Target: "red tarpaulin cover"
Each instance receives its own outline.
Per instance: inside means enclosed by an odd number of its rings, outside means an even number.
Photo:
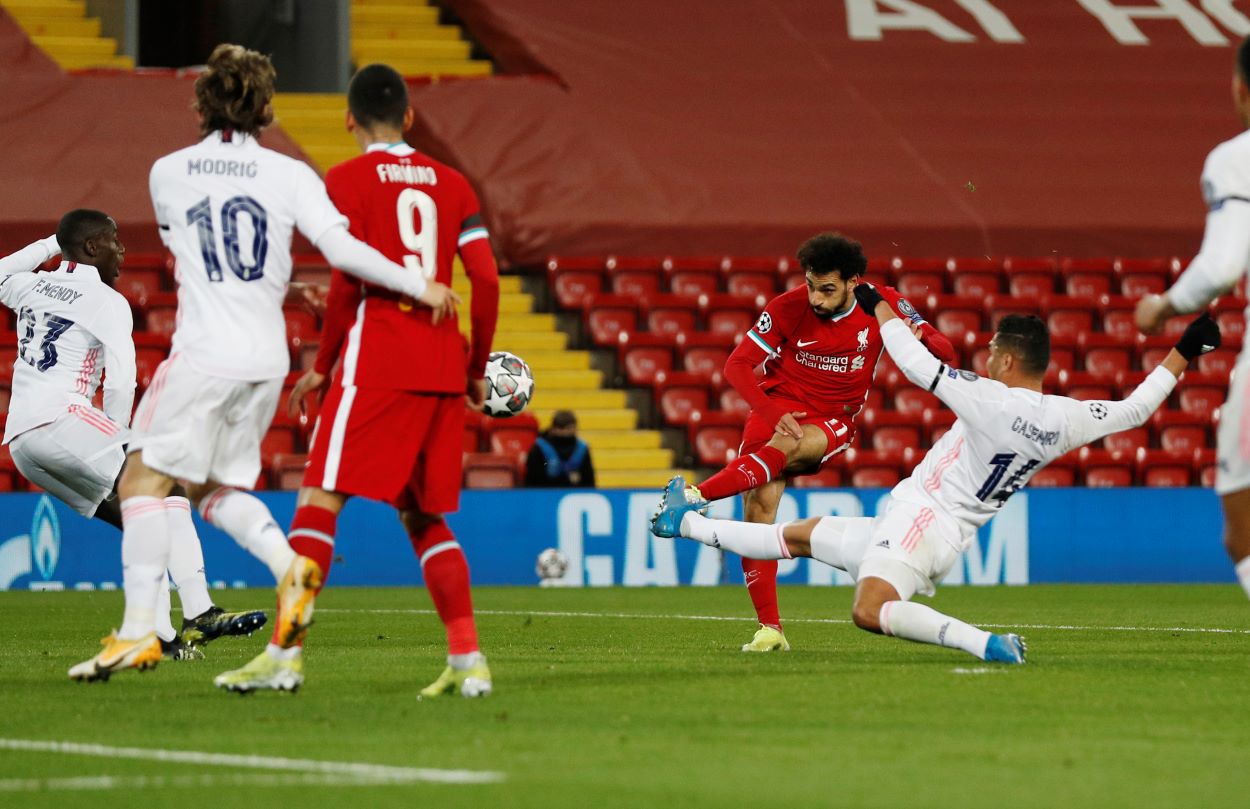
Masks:
[[[79,206],[104,210],[118,221],[121,235],[129,250],[155,250],[160,248],[148,187],[149,169],[158,157],[199,140],[198,119],[192,108],[194,76],[124,74],[68,75],[33,45],[14,21],[0,8],[0,250],[7,252],[53,231],[62,213]],[[298,157],[303,153],[275,126],[262,136],[264,145]]]
[[[847,8],[868,6],[884,14],[904,5],[852,0],[632,0],[628,2],[570,2],[566,0],[446,0],[506,72],[532,74],[414,87],[418,123],[412,142],[467,172],[483,195],[497,247],[511,264],[539,262],[550,253],[787,254],[810,233],[835,227],[862,239],[873,252],[893,254],[1193,254],[1204,218],[1198,179],[1206,152],[1240,130],[1228,93],[1237,36],[1189,4],[1227,43],[1205,47],[1177,20],[1137,21],[1149,44],[1122,45],[1099,19],[1074,0],[994,0],[980,4],[1003,14],[1024,41],[999,43],[955,0],[923,0],[910,6],[935,13],[975,41],[950,43],[924,30],[883,30],[879,41],[851,40]]]

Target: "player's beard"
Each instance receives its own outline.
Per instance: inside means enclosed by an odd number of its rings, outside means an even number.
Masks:
[[[818,318],[824,320],[829,320],[845,312],[847,308],[847,304],[850,293],[848,292],[837,306],[827,309],[823,309],[812,306],[810,307],[814,315]]]

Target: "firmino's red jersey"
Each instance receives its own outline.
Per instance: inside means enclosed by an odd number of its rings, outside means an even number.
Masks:
[[[451,286],[454,256],[460,251],[475,292],[472,299],[473,347],[467,346],[454,316],[432,324],[432,310],[406,297],[335,271],[332,276],[324,327],[315,369],[327,374],[342,355],[342,385],[440,393],[465,393],[467,378],[482,375],[497,318],[497,276],[477,198],[464,175],[402,144],[374,144],[365,154],[332,168],[326,175],[326,186],[333,204],[349,219],[351,233],[409,270]],[[477,294],[479,286],[493,287],[496,294]]]
[[[799,286],[771,300],[757,322],[726,363],[726,377],[758,413],[774,417],[790,408],[777,406],[772,399],[803,404],[809,416],[833,416],[847,421],[857,415],[865,402],[883,346],[878,319],[855,303],[846,313],[827,319],[818,317],[811,309],[805,287]],[[954,349],[949,341],[922,318],[912,305],[891,287],[874,284],[899,317],[922,328],[924,344],[945,363],[955,362]],[[763,378],[747,377],[742,373],[763,363]]]

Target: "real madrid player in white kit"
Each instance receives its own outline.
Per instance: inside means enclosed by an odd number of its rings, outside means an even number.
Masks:
[[[1166,320],[1174,315],[1200,311],[1216,298],[1229,293],[1250,268],[1250,130],[1213,148],[1206,160],[1200,182],[1208,211],[1201,249],[1174,286],[1163,295],[1147,295],[1139,303],[1136,311],[1138,328],[1148,334],[1158,331]],[[1250,409],[1250,353],[1244,346],[1231,377],[1227,401],[1222,407],[1217,436],[1217,465],[1215,491],[1221,498],[1225,522],[1224,545],[1243,589],[1250,596]],[[1250,36],[1239,45],[1232,83],[1233,102],[1244,127],[1250,129]]]
[[[705,502],[687,502],[684,483],[678,477],[667,489],[652,529],[661,536],[681,535],[752,558],[775,559],[808,556],[850,573],[858,581],[851,617],[864,630],[963,650],[984,660],[1023,664],[1026,648],[1017,634],[992,634],[910,600],[914,594],[933,595],[936,586],[1006,500],[1050,461],[1091,441],[1144,423],[1171,392],[1189,360],[1219,346],[1219,330],[1208,315],[1193,322],[1170,355],[1123,401],[1082,401],[1042,393],[1042,381],[1049,359],[1049,339],[1044,322],[1034,316],[1004,316],[990,344],[989,379],[948,367],[929,353],[870,285],[861,283],[854,288],[859,304],[877,316],[886,350],[911,382],[936,394],[958,417],[952,428],[933,446],[911,475],[892,490],[889,506],[877,518],[814,518],[781,525],[764,525],[709,519],[698,514]]]
[[[79,209],[62,216],[57,233],[0,260],[0,301],[19,315],[19,352],[14,366],[13,389],[3,439],[22,475],[85,516],[97,518],[121,529],[121,514],[113,491],[122,466],[135,388],[135,366],[130,306],[112,287],[125,254],[112,218],[99,211]],[[201,548],[185,496],[169,496],[164,502],[174,534],[168,571],[179,588],[183,612],[183,637],[170,621],[168,578],[162,581],[156,628],[164,655],[182,659],[204,656],[183,640],[205,642],[225,634],[247,634],[265,624],[264,612],[227,613],[214,605],[208,591]],[[44,261],[63,252],[66,258],[53,272],[33,273]],[[95,408],[92,401],[104,375],[104,411]]]
[[[241,490],[251,488],[261,471],[260,443],[272,420],[290,362],[282,307],[290,281],[292,232],[297,228],[337,268],[410,297],[442,313],[454,308],[457,299],[450,289],[390,261],[348,233],[347,222],[330,201],[322,181],[308,165],[260,146],[256,138],[273,117],[274,68],[266,56],[234,45],[218,45],[194,87],[204,140],[157,160],[150,174],[151,195],[163,241],[175,255],[179,310],[170,356],[160,367],[135,414],[127,464],[119,486],[122,507],[126,608],[122,626],[100,654],[74,668],[80,679],[102,678],[114,671],[151,664],[158,585],[169,554],[169,529],[160,501],[180,479],[203,516],[264,562],[281,583],[296,556],[263,502]]]

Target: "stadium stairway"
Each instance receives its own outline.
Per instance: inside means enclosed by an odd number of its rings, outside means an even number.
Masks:
[[[352,31],[351,54],[355,66],[380,62],[391,65],[405,76],[436,80],[446,77],[467,77],[491,75],[490,62],[470,58],[471,46],[458,26],[440,24],[438,8],[421,0],[353,0],[351,7]],[[322,171],[359,153],[358,147],[344,126],[345,96],[338,94],[280,94],[275,99],[275,111],[278,122]]]
[[[535,397],[530,411],[543,427],[549,424],[554,410],[571,409],[578,417],[580,435],[590,445],[599,488],[659,488],[672,474],[690,474],[684,470],[673,470],[674,452],[662,446],[660,431],[638,429],[638,413],[628,406],[625,390],[604,389],[602,371],[592,369],[590,351],[568,349],[568,336],[558,329],[555,314],[534,311],[534,297],[523,291],[521,276],[501,276],[500,319],[493,347],[517,354],[529,364],[535,378]],[[454,288],[463,298],[461,327],[467,332],[470,291],[468,280],[457,261]]]
[[[117,40],[101,36],[101,19],[87,16],[85,0],[0,0],[0,6],[14,18],[37,46],[47,53],[62,69],[105,68],[134,69],[133,61],[129,56],[117,54]]]

